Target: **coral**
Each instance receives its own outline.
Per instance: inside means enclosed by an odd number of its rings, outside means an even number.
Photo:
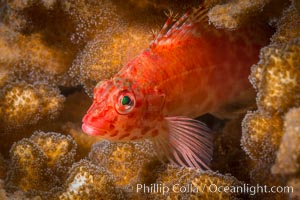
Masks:
[[[89,136],[83,132],[81,128],[81,124],[77,124],[69,122],[68,122],[64,125],[63,130],[63,132],[67,134],[72,136],[78,145],[78,154],[85,156],[86,155],[89,153],[93,145],[94,144],[99,141],[104,140],[100,137],[93,137]]]
[[[300,51],[300,37],[299,39],[295,39],[286,44],[279,47],[271,46],[267,47],[262,50],[260,55],[261,59],[258,65],[253,68],[252,73],[252,81],[258,90],[258,107],[266,112],[271,113],[277,112],[282,113],[286,112],[288,108],[300,105],[300,87],[299,83],[300,81],[300,73],[299,69],[300,63],[299,55]]]
[[[224,128],[219,128],[214,135],[214,148],[213,159],[211,165],[211,170],[218,170],[219,172],[224,174],[229,173],[235,177],[239,177],[239,180],[248,181],[249,166],[247,156],[243,149],[241,149],[241,143],[240,139],[242,134],[241,133],[241,122],[244,116],[244,114],[239,117],[231,120],[226,123]]]
[[[282,126],[283,126],[281,117],[277,115],[271,116],[267,116],[262,114],[258,112],[249,112],[244,119],[242,125],[243,129],[243,133],[241,143],[245,151],[251,158],[255,160],[260,159],[275,159],[275,153],[278,149],[281,141],[282,133],[283,135]]]
[[[242,146],[252,160],[252,169],[250,173],[251,183],[260,184],[264,184],[269,186],[278,185],[294,185],[297,191],[298,184],[295,176],[298,172],[298,149],[299,144],[297,136],[298,131],[297,127],[299,111],[295,107],[299,107],[300,102],[300,98],[299,94],[300,90],[300,62],[299,57],[300,53],[299,22],[298,18],[299,14],[295,6],[293,1],[291,6],[283,12],[282,16],[276,24],[277,28],[277,32],[271,38],[272,42],[270,45],[262,49],[260,55],[260,62],[252,67],[252,72],[250,76],[250,80],[257,92],[257,102],[258,110],[254,112],[249,112],[244,119],[243,126]],[[271,196],[260,194],[257,198],[285,199],[287,197],[282,193],[276,193]],[[297,197],[297,192],[288,194],[293,199]]]
[[[157,183],[169,188],[171,189],[167,192],[163,193],[154,193],[150,194],[150,199],[213,199],[234,199],[240,196],[238,193],[220,191],[222,192],[212,192],[214,187],[238,186],[241,184],[238,180],[233,177],[229,175],[223,175],[210,171],[202,172],[198,170],[193,169],[181,168],[170,165],[165,169],[161,170],[163,171],[158,171],[158,178]],[[184,192],[178,192],[181,191],[187,190]]]
[[[63,83],[68,84],[66,83],[67,77],[67,72],[72,63],[73,57],[73,53],[65,49],[61,49],[58,45],[53,44],[49,45],[43,38],[44,36],[40,33],[35,33],[28,36],[19,33],[12,30],[8,27],[3,24],[0,24],[0,51],[5,53],[1,53],[0,58],[0,63],[15,74],[18,79],[32,83],[36,81],[47,81],[48,83],[55,84],[55,82]]]
[[[111,174],[107,172],[104,168],[97,166],[86,160],[83,160],[73,165],[72,169],[70,170],[68,178],[65,184],[65,190],[60,194],[58,199],[63,200],[72,200],[79,199],[83,200],[102,199],[124,199],[123,193],[115,188],[114,181]]]
[[[47,158],[47,162],[46,163],[47,167],[48,167],[58,175],[62,175],[66,173],[66,168],[67,170],[69,166],[71,166],[74,161],[74,157],[76,153],[77,145],[73,139],[69,136],[64,136],[57,133],[52,132],[54,133],[35,132],[30,138],[33,142],[39,146],[39,147],[43,152]]]
[[[61,2],[63,11],[67,13],[70,18],[71,18],[75,25],[75,33],[73,33],[71,37],[72,41],[76,43],[80,43],[88,41],[93,39],[94,35],[98,33],[107,29],[114,29],[118,27],[123,21],[118,12],[116,5],[112,1],[104,0],[97,1],[95,0],[69,0]]]
[[[0,179],[1,179],[5,178],[7,169],[5,168],[7,168],[6,163],[6,162],[0,153]]]
[[[209,12],[208,15],[210,22],[214,24],[217,28],[235,29],[248,22],[252,19],[251,24],[258,19],[254,18],[263,14],[267,16],[262,18],[274,18],[274,14],[280,14],[282,8],[286,2],[283,0],[254,0],[256,1],[248,0],[237,0],[233,1],[228,1],[227,3],[214,6]],[[210,0],[206,4],[210,5]],[[264,11],[264,13],[261,12]]]
[[[271,40],[275,43],[282,44],[286,43],[295,38],[299,38],[300,36],[300,13],[299,8],[297,11],[297,2],[299,7],[299,1],[295,0],[293,5],[292,5],[287,9],[284,12],[282,17],[279,21],[277,25],[278,29],[276,33],[272,36]]]
[[[3,187],[3,182],[0,178],[0,199],[5,200],[7,199],[6,193]]]
[[[118,26],[118,31],[114,31],[108,30],[98,35],[92,40],[88,43],[84,49],[74,62],[73,72],[79,71],[79,80],[84,86],[88,94],[92,97],[93,88],[100,80],[109,79],[116,73],[131,59],[139,53],[144,49],[148,47],[150,39],[151,27],[146,27],[134,25],[122,25],[122,24]]]
[[[104,167],[114,176],[115,180],[117,186],[125,188],[131,185],[146,181],[142,179],[147,178],[147,171],[151,165],[156,164],[156,155],[151,142],[146,140],[141,141],[120,143],[104,140],[95,144],[92,149],[89,155],[90,160],[96,165]],[[148,175],[150,173],[148,170]]]
[[[58,89],[52,88],[44,84],[28,84],[20,82],[21,83],[14,83],[4,88],[1,92],[0,103],[1,107],[0,111],[1,115],[0,119],[7,127],[12,128],[21,127],[28,124],[35,124],[40,120],[44,118],[50,119],[54,119],[62,108],[64,100],[64,97],[60,93]]]
[[[290,192],[289,193],[289,199],[294,200],[296,200],[300,198],[300,177],[298,176],[294,178],[293,178],[287,182],[287,186],[292,187],[292,190],[294,191]],[[290,189],[291,191],[291,188]]]
[[[73,164],[76,150],[76,144],[70,136],[64,136],[57,133],[51,133],[35,132],[30,139],[25,138],[14,144],[10,152],[10,170],[8,175],[7,184],[10,188],[18,188],[24,191],[39,191],[48,192],[52,190],[56,187],[62,184],[62,177],[65,177],[69,167]]]
[[[210,20],[216,27],[220,27],[224,28],[225,27],[229,29],[233,29],[237,28],[249,18],[249,15],[252,15],[263,9],[262,8],[271,0],[258,0],[254,1],[246,0],[240,0],[238,1],[229,1],[227,4],[217,5],[210,10],[208,14]]]
[[[10,165],[13,169],[11,170],[9,175],[8,184],[15,185],[24,191],[27,191],[31,189],[41,190],[45,188],[49,189],[49,183],[47,183],[47,180],[43,180],[44,176],[44,171],[43,171],[46,167],[46,157],[38,146],[31,141],[27,139],[23,139],[14,145],[11,150],[11,161]]]
[[[285,115],[284,126],[284,134],[281,142],[280,147],[277,153],[276,162],[273,166],[272,169],[272,173],[275,174],[291,174],[295,173],[299,171],[300,157],[300,149],[299,145],[300,141],[299,133],[300,129],[300,108],[295,109],[288,110],[290,111]]]

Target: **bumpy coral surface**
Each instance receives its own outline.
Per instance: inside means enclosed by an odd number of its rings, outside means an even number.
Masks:
[[[101,199],[125,199],[121,191],[117,192],[114,190],[116,190],[113,179],[110,173],[107,172],[104,168],[94,165],[86,160],[82,160],[74,165],[70,171],[69,176],[66,182],[66,188],[64,192],[59,195],[59,199],[64,200],[74,200],[80,199],[84,200]]]
[[[29,124],[35,124],[40,120],[44,118],[50,119],[54,119],[62,108],[63,104],[65,98],[60,93],[58,89],[49,87],[45,84],[28,84],[21,82],[19,83],[11,84],[6,87],[1,91],[0,104],[1,105],[0,112],[0,118],[3,124],[7,127],[13,128],[14,127],[18,127]]]
[[[6,163],[4,159],[0,153],[0,179],[1,179],[5,178],[6,174]]]
[[[146,140],[142,141],[121,143],[110,142],[105,140],[99,142],[93,146],[92,150],[89,155],[90,160],[96,165],[105,167],[114,177],[117,185],[127,187],[146,180],[142,180],[147,178],[148,173],[152,163],[152,167],[156,163],[155,160],[156,159],[155,150],[151,142]]]
[[[250,173],[250,178],[252,183],[256,183],[265,184],[269,186],[278,185],[283,185],[292,186],[295,193],[289,191],[287,195],[292,199],[297,199],[299,195],[299,191],[298,172],[298,154],[297,149],[299,145],[297,138],[299,132],[297,123],[299,115],[295,107],[299,107],[300,65],[299,58],[300,54],[299,31],[299,14],[296,2],[292,0],[292,5],[284,11],[282,16],[276,25],[278,30],[271,39],[272,43],[261,50],[260,59],[259,63],[253,66],[250,80],[257,91],[257,102],[258,110],[247,114],[243,122],[243,128],[242,145],[252,160],[253,168]],[[261,194],[258,198],[273,198],[282,199],[287,197],[282,193],[275,193],[270,196]]]
[[[157,198],[160,199],[223,199],[232,199],[237,198],[240,194],[236,193],[218,192],[212,192],[214,187],[224,187],[237,186],[241,184],[240,182],[233,177],[229,175],[225,176],[220,174],[209,171],[203,172],[196,170],[189,169],[185,169],[173,166],[168,166],[166,169],[159,173],[157,183],[171,189],[164,194],[162,193],[151,193],[153,199]]]
[[[210,20],[216,27],[230,29],[235,29],[244,24],[248,22],[252,19],[253,21],[257,21],[256,17],[260,17],[264,18],[264,15],[260,14],[264,10],[269,10],[265,7],[270,7],[270,3],[272,12],[276,12],[279,8],[284,6],[285,1],[281,0],[236,0],[234,1],[229,1],[224,4],[217,5],[210,10],[208,14]],[[267,17],[270,13],[266,12]],[[208,5],[211,3],[208,1]],[[270,16],[274,17],[273,15]]]
[[[14,144],[10,152],[10,158],[11,158],[9,167],[10,169],[7,181],[7,185],[12,188],[17,188],[23,191],[40,191],[47,192],[61,184],[61,177],[66,176],[68,169],[73,163],[76,150],[76,145],[70,136],[64,136],[57,133],[51,133],[36,132],[28,139],[26,138]]]
[[[298,172],[300,165],[300,153],[299,155],[300,149],[299,143],[300,137],[299,139],[300,125],[300,108],[291,109],[287,114],[286,113],[284,124],[284,135],[283,135],[279,150],[277,153],[277,157],[276,162],[272,168],[272,172],[278,174],[292,174]]]
[[[300,52],[300,39],[295,39],[290,42],[284,45],[279,47],[275,47],[271,46],[263,49],[261,53],[261,59],[259,65],[256,66],[253,71],[253,74],[255,78],[254,82],[259,91],[258,96],[258,104],[259,108],[264,110],[269,113],[280,112],[284,112],[291,107],[300,105],[300,88],[299,84],[300,80],[300,60],[299,56]]]
[[[265,116],[257,112],[253,113],[248,113],[246,117],[243,122],[243,136],[241,142],[246,152],[251,158],[256,160],[259,159],[270,159],[274,158],[275,153],[278,148],[281,141],[282,134],[282,126],[283,126],[282,122],[281,117],[276,115],[271,117],[269,116]]]
[[[83,51],[78,57],[74,63],[73,70],[72,68],[73,73],[79,73],[79,82],[83,83],[85,88],[87,92],[91,95],[94,87],[99,81],[111,78],[115,74],[129,61],[133,58],[144,49],[148,47],[151,36],[151,28],[134,25],[119,25],[118,30],[116,31],[107,30],[103,33],[98,35],[92,40],[87,44]]]

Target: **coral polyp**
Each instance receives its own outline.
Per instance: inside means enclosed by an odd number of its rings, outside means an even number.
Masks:
[[[36,124],[40,120],[44,118],[53,119],[57,116],[60,110],[62,109],[64,100],[64,96],[60,95],[58,88],[52,88],[45,84],[27,84],[23,82],[14,83],[2,89],[1,93],[0,102],[1,107],[0,111],[1,115],[0,119],[6,127],[11,128],[15,127],[19,127],[30,124]]]
[[[95,199],[125,199],[121,191],[116,191],[117,189],[115,188],[114,181],[110,173],[108,173],[103,167],[98,167],[87,160],[83,160],[73,165],[71,170],[70,170],[68,179],[66,181],[65,191],[59,195],[58,199],[63,200],[71,200],[80,199],[84,200]]]

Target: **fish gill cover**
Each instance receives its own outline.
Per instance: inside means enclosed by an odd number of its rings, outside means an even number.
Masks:
[[[121,143],[107,141],[100,138],[86,136],[81,129],[81,119],[91,103],[90,97],[97,82],[111,77],[120,70],[123,65],[147,47],[155,32],[159,31],[167,18],[164,13],[170,10],[181,15],[187,10],[202,3],[196,0],[180,1],[162,0],[128,0],[124,1],[112,0],[0,0],[0,199],[125,199],[225,199],[248,198],[247,194],[229,193],[213,193],[207,190],[197,193],[153,192],[149,194],[136,191],[137,184],[171,186],[177,184],[201,188],[205,185],[214,184],[218,186],[237,186],[245,183],[255,185],[288,185],[294,187],[294,193],[264,193],[255,195],[254,199],[300,199],[300,157],[299,153],[300,111],[300,5],[298,0],[235,0],[206,0],[205,4],[209,9],[208,14],[209,22],[219,29],[235,30],[249,22],[267,23],[275,29],[269,45],[261,49],[258,63],[253,64],[249,79],[257,93],[256,101],[257,107],[226,122],[224,127],[217,123],[214,144],[214,158],[212,162],[212,171],[203,171],[174,166],[160,161],[156,156],[153,144],[148,140]]]

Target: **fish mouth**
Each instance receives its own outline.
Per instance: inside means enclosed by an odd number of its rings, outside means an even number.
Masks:
[[[108,132],[104,129],[98,128],[85,123],[83,123],[82,126],[82,130],[88,135],[94,136],[103,135],[107,133]]]

